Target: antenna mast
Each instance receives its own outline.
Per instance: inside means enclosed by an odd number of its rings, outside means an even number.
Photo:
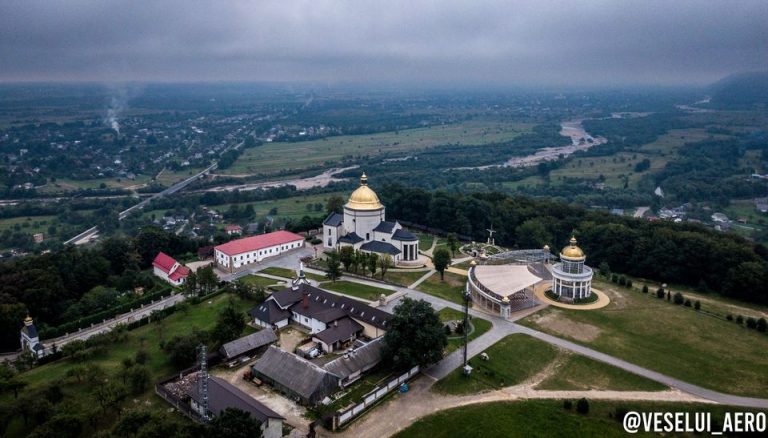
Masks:
[[[198,347],[199,353],[200,368],[199,391],[201,396],[202,406],[202,420],[207,423],[210,419],[209,413],[208,392],[208,382],[207,359],[207,350],[206,345],[202,344]]]

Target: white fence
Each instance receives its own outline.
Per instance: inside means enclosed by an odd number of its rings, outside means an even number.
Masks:
[[[381,387],[376,388],[371,392],[367,394],[363,397],[363,401],[353,406],[342,412],[339,412],[334,415],[334,420],[333,425],[334,429],[350,421],[376,402],[378,400],[393,390],[400,387],[401,384],[405,382],[419,372],[419,366],[415,366],[407,372],[398,377],[391,380]]]

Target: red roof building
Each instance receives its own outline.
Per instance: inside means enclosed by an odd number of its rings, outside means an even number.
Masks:
[[[189,268],[181,264],[170,256],[160,251],[152,263],[153,267],[153,273],[164,280],[175,286],[179,286],[183,284],[186,278],[191,272]]]
[[[238,235],[242,234],[242,228],[238,225],[234,224],[236,225],[227,225],[225,228],[225,232],[229,235]]]
[[[214,247],[214,260],[217,266],[230,272],[234,272],[239,267],[249,264],[258,262],[265,258],[275,256],[304,246],[304,238],[297,234],[283,230],[275,232],[234,240],[224,244]]]

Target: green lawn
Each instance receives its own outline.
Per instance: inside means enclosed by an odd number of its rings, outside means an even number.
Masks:
[[[468,336],[468,341],[470,342],[485,333],[492,328],[492,324],[488,321],[484,319],[474,317],[470,315],[470,322],[474,329]],[[447,307],[442,309],[438,313],[441,321],[459,320],[463,320],[463,312]],[[456,350],[462,347],[464,341],[462,335],[458,335],[454,333],[448,340],[448,345],[446,348],[446,354]]]
[[[424,417],[396,435],[397,438],[415,438],[419,437],[442,438],[462,437],[466,438],[553,437],[627,437],[621,422],[615,416],[616,411],[659,412],[712,412],[712,425],[722,425],[725,412],[745,411],[741,408],[707,404],[671,403],[589,400],[589,413],[585,415],[576,413],[575,409],[565,411],[562,400],[528,400],[522,401],[475,404],[446,410]],[[665,434],[665,436],[698,436],[693,434]],[[658,436],[642,433],[638,433],[630,436]]]
[[[358,283],[347,281],[340,281],[332,282],[328,281],[320,285],[322,288],[342,293],[351,296],[363,299],[369,301],[377,301],[382,294],[387,296],[393,293],[393,290],[386,289]]]
[[[225,212],[229,209],[231,205],[237,205],[239,209],[244,209],[249,204],[253,206],[255,214],[254,218],[261,218],[268,215],[285,219],[299,219],[305,216],[315,217],[319,216],[326,217],[325,209],[329,198],[335,195],[338,195],[345,199],[350,195],[346,192],[332,192],[312,195],[297,196],[286,198],[234,204],[224,204],[216,206],[215,209],[220,212]]]
[[[574,341],[633,363],[691,383],[726,393],[748,396],[768,397],[768,381],[765,377],[768,366],[768,336],[727,321],[705,315],[690,308],[675,305],[642,293],[638,289],[630,290],[596,281],[594,285],[608,294],[612,301],[606,308],[587,311],[549,308],[528,317],[520,323],[539,330]],[[590,338],[574,337],[574,333],[583,333],[586,329],[593,334]]]
[[[427,274],[428,271],[391,271],[391,270],[386,273],[384,280],[386,282],[402,286],[407,287],[409,286],[423,276]]]
[[[557,368],[556,373],[546,379],[536,386],[536,389],[545,390],[593,390],[640,391],[660,391],[668,388],[664,385],[601,362],[579,355],[562,353],[564,363]]]
[[[269,278],[258,275],[248,275],[241,278],[237,280],[252,286],[256,286],[265,288],[268,286],[274,285],[279,283],[279,281],[274,279]]]
[[[280,142],[266,143],[258,147],[245,150],[235,164],[221,173],[228,174],[269,174],[288,169],[298,170],[314,167],[323,162],[338,162],[349,156],[379,155],[387,153],[395,153],[402,154],[437,146],[451,144],[480,145],[510,140],[530,130],[533,124],[514,123],[492,120],[468,120],[460,123],[364,135],[343,135],[317,140],[298,142]]]
[[[416,289],[434,296],[445,299],[454,303],[463,304],[463,296],[466,280],[466,276],[445,272],[444,276],[444,280],[440,280],[440,274],[436,273],[420,284]]]
[[[292,279],[297,278],[296,271],[290,269],[278,267],[268,267],[258,272],[281,277],[288,279]],[[327,281],[327,278],[321,275],[310,273],[305,272],[306,278],[318,281]]]
[[[464,376],[461,368],[456,369],[446,377],[437,382],[434,386],[436,391],[452,394],[468,394],[497,389],[521,383],[543,369],[548,364],[554,360],[558,353],[557,349],[544,342],[522,334],[514,334],[506,337],[486,350],[490,360],[484,361],[478,356],[470,359],[469,363],[474,369],[469,377]]]
[[[26,233],[33,234],[40,232],[47,234],[47,230],[56,218],[56,216],[50,215],[44,215],[40,216],[26,216],[0,219],[0,232],[7,230],[15,231],[18,225],[18,231]]]
[[[435,236],[428,234],[418,233],[419,243],[419,248],[421,251],[425,251],[431,248],[432,245],[434,241]]]
[[[177,371],[169,362],[167,353],[161,350],[160,343],[167,341],[176,335],[189,334],[193,329],[210,330],[215,325],[217,315],[231,300],[240,312],[244,313],[254,304],[229,295],[222,294],[191,307],[185,312],[179,311],[160,321],[126,332],[125,337],[92,358],[88,363],[97,365],[105,370],[110,379],[116,379],[123,359],[132,358],[138,350],[143,349],[150,355],[146,364],[151,374],[151,381],[154,382]],[[68,403],[73,411],[90,415],[95,414],[94,407],[98,405],[93,395],[91,385],[84,382],[80,383],[66,376],[67,371],[78,365],[68,360],[60,360],[32,369],[20,375],[21,379],[29,384],[19,397],[28,392],[33,392],[53,383],[60,385],[65,397],[64,402]],[[128,397],[124,403],[125,407],[133,406],[136,399],[140,404],[151,403],[164,412],[168,408],[154,393],[153,389],[149,388],[142,394]],[[29,431],[24,428],[23,424],[13,423],[10,427],[13,433],[8,432],[7,436],[26,436]],[[110,428],[115,420],[114,415],[107,415],[99,419],[97,429]],[[5,393],[0,399],[0,411],[8,403],[12,401],[13,395]],[[93,430],[85,435],[93,435]],[[245,333],[254,331],[250,329]]]
[[[173,171],[168,169],[164,170],[156,180],[159,183],[165,186],[170,186],[176,183],[186,179],[204,170],[204,167],[187,167],[177,171]]]

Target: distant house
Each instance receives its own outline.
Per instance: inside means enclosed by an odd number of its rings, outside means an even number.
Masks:
[[[238,269],[250,264],[259,262],[266,258],[276,256],[300,248],[304,246],[304,237],[287,231],[274,232],[230,241],[214,248],[214,263],[220,268],[229,272],[234,272]]]
[[[235,408],[247,412],[255,419],[261,423],[261,429],[264,438],[277,438],[282,437],[283,417],[265,405],[246,393],[222,379],[217,377],[208,377],[207,387],[208,391],[208,415],[217,416],[227,408]],[[199,384],[193,384],[187,392],[192,409],[200,415],[204,414],[204,403]]]
[[[276,333],[269,327],[259,331],[232,341],[225,344],[221,347],[220,351],[225,360],[231,360],[246,355],[254,353],[278,340]]]
[[[231,236],[236,235],[241,235],[242,233],[242,229],[243,228],[238,225],[234,224],[235,225],[226,225],[225,230],[226,234]]]
[[[391,315],[384,311],[347,297],[331,293],[305,283],[297,283],[283,290],[273,293],[261,304],[251,309],[249,313],[255,324],[264,327],[281,328],[293,322],[307,329],[312,336],[312,340],[325,352],[333,352],[348,347],[358,338],[362,336],[372,339],[384,336]]]
[[[204,247],[200,247],[197,251],[197,255],[199,260],[205,260],[210,258],[213,257],[214,251],[214,247],[212,246],[202,246]]]
[[[340,388],[340,378],[324,369],[296,355],[280,349],[271,345],[262,356],[252,367],[252,372],[255,377],[269,384],[277,390],[305,405],[314,406]]]
[[[153,274],[174,286],[179,286],[183,285],[187,277],[191,272],[189,268],[181,264],[167,254],[160,252],[153,261]]]

